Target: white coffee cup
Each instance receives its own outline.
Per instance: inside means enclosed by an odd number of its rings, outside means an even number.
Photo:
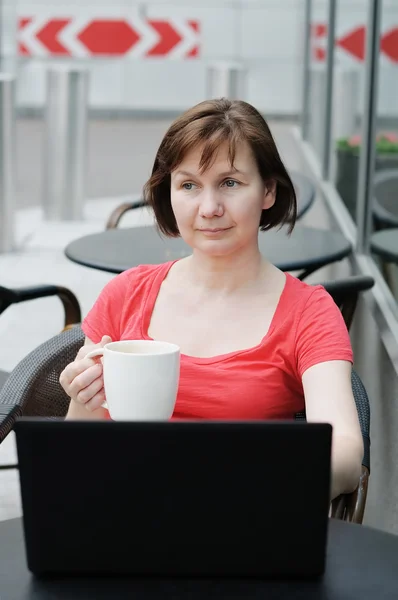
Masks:
[[[104,387],[106,398],[105,406],[109,411],[111,418],[116,421],[121,420],[138,421],[168,420],[173,414],[178,389],[180,365],[180,349],[177,345],[165,342],[146,340],[127,340],[110,343],[89,353],[87,357],[103,356],[103,367]]]

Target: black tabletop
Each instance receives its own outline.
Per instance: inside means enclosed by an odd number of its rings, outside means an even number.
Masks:
[[[398,228],[394,228],[392,229],[385,229],[373,234],[371,238],[371,247],[372,251],[386,260],[398,264]]]
[[[296,192],[297,206],[297,218],[300,219],[309,209],[312,205],[314,201],[316,192],[315,187],[311,180],[306,176],[300,173],[296,172],[290,172],[289,174]]]
[[[85,266],[117,274],[139,264],[156,264],[188,256],[192,249],[180,238],[163,238],[154,226],[143,226],[131,228],[112,229],[82,237],[74,241],[67,246],[65,253],[70,260]],[[295,271],[304,270],[308,274],[323,266],[347,257],[353,251],[350,244],[340,232],[296,226],[291,236],[286,236],[286,228],[259,233],[259,242],[260,250],[264,256],[283,271]]]
[[[0,523],[0,597],[5,600],[94,600],[117,599],[152,600],[169,598],[175,600],[189,599],[246,600],[256,599],[279,600],[385,600],[398,598],[398,537],[361,526],[330,520],[326,571],[324,577],[314,581],[279,581],[252,579],[198,579],[82,578],[43,580],[33,577],[26,567],[21,519],[14,519]]]

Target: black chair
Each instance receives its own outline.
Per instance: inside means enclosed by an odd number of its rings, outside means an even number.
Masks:
[[[0,314],[4,312],[10,305],[27,301],[46,297],[55,296],[61,300],[64,310],[64,330],[81,321],[81,312],[79,303],[75,295],[68,289],[61,286],[45,285],[11,289],[0,286]],[[15,422],[14,415],[18,415],[18,406],[11,403],[4,402],[0,402],[0,443],[10,431],[9,424]],[[10,398],[8,390],[15,384],[14,376],[11,381],[11,387],[9,384],[10,373],[0,370],[0,394],[5,387],[6,395]],[[14,468],[14,465],[1,465],[0,470]]]
[[[43,285],[14,289],[7,288],[0,286],[0,315],[11,305],[31,300],[53,296],[57,296],[61,301],[63,305],[65,314],[64,323],[65,328],[81,321],[81,312],[79,303],[75,295],[68,289],[62,286],[48,285]],[[10,374],[0,370],[0,391]]]
[[[61,417],[66,415],[70,399],[59,384],[59,377],[66,365],[73,361],[85,338],[79,325],[68,329],[40,345],[18,364],[0,392],[0,443],[12,429],[17,418],[22,416]],[[364,387],[358,375],[353,370],[352,379],[353,391],[359,417],[365,450],[361,477],[356,491],[352,494],[343,495],[333,501],[332,508],[332,516],[358,523],[362,522],[365,507],[370,466],[370,416],[369,401]],[[351,323],[359,293],[372,287],[374,280],[355,276],[347,279],[323,284],[343,312],[348,327]],[[306,419],[305,412],[296,414],[296,419]]]
[[[370,405],[366,390],[358,374],[353,369],[351,378],[353,393],[357,409],[362,435],[364,447],[364,455],[362,463],[362,470],[359,482],[355,491],[349,494],[343,494],[334,499],[331,506],[331,517],[359,524],[362,524],[365,509],[370,471]],[[296,420],[305,420],[306,416],[305,411],[296,414]]]
[[[53,417],[62,417],[66,415],[70,400],[59,383],[59,377],[65,366],[74,360],[79,349],[84,343],[85,335],[78,324],[65,330],[41,344],[18,363],[0,391],[0,444],[12,429],[17,418],[24,416]]]
[[[106,229],[113,229],[117,228],[124,214],[131,210],[146,207],[147,203],[143,200],[137,200],[139,201],[129,202],[123,203],[115,208],[110,215],[106,224]]]
[[[369,276],[355,275],[347,278],[321,283],[321,284],[333,298],[335,302],[341,311],[348,330],[350,329],[360,293],[368,290],[373,287],[375,282],[373,278]]]

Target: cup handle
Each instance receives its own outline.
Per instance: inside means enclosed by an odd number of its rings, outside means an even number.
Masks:
[[[104,348],[98,348],[88,353],[85,358],[93,358],[104,355]],[[107,402],[105,402],[100,406],[106,409],[108,409],[108,407]]]

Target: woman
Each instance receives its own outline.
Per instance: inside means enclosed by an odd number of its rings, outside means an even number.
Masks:
[[[74,362],[67,366],[59,380],[71,399],[67,419],[110,418],[102,406],[104,395],[101,362],[84,357],[96,346],[118,339],[154,339],[177,343],[181,349],[181,374],[174,418],[250,419],[289,419],[305,408],[308,421],[325,421],[333,424],[332,475],[332,497],[354,490],[359,478],[363,453],[362,439],[351,387],[352,352],[348,334],[339,310],[323,288],[310,286],[277,269],[259,253],[258,233],[286,223],[293,229],[296,213],[296,199],[292,183],[280,158],[268,126],[256,109],[244,102],[221,99],[203,102],[189,110],[173,123],[159,147],[151,176],[144,189],[146,200],[153,209],[160,231],[167,236],[181,236],[192,247],[192,256],[160,265],[142,265],[115,277],[104,289],[82,325],[87,340]]]

